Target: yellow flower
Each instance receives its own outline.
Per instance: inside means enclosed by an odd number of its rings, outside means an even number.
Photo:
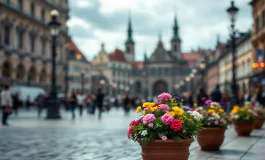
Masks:
[[[175,113],[172,111],[168,112],[170,111],[165,112],[173,116],[175,116]]]
[[[174,107],[172,108],[175,114],[178,115],[182,115],[184,112],[184,110],[183,110],[178,107]]]
[[[215,110],[211,109],[209,109],[208,112],[213,113],[215,113]]]
[[[151,107],[150,109],[151,111],[155,111],[159,108],[157,107]]]
[[[215,107],[214,106],[210,106],[210,109],[215,109]]]
[[[198,106],[197,103],[194,103],[194,107],[197,107]]]
[[[231,112],[234,114],[238,112],[240,108],[238,107],[234,107]]]
[[[143,104],[143,108],[144,107],[150,108],[154,106],[153,105],[156,103],[150,102],[146,102]]]
[[[219,112],[222,113],[224,112],[224,109],[219,109]]]
[[[141,106],[138,106],[136,110],[136,114],[137,113],[141,111]]]
[[[142,114],[145,115],[146,113],[146,111],[143,111]]]

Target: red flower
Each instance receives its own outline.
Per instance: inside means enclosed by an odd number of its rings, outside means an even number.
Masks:
[[[129,128],[127,135],[129,139],[131,134],[134,130],[133,128]]]
[[[134,120],[129,124],[130,128],[132,126],[138,126],[139,124],[140,123]]]
[[[170,128],[176,132],[178,132],[182,127],[182,122],[180,120],[176,119],[175,119],[171,122],[170,127]]]
[[[155,107],[161,104],[162,104],[162,102],[158,102],[154,104],[153,107]]]

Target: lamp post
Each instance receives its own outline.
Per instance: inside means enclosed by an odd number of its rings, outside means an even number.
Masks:
[[[61,117],[59,111],[59,102],[57,98],[57,94],[56,79],[56,40],[59,33],[59,28],[61,24],[58,21],[59,12],[56,10],[52,10],[50,13],[51,17],[51,21],[48,23],[49,29],[50,27],[50,32],[52,36],[52,44],[51,48],[52,54],[52,70],[51,85],[51,89],[47,104],[47,115],[46,119],[60,119]]]
[[[239,103],[237,94],[237,90],[236,73],[236,47],[235,40],[236,42],[235,35],[236,34],[235,27],[235,22],[237,14],[239,10],[234,4],[234,2],[233,0],[231,1],[231,5],[227,10],[228,14],[229,14],[231,21],[231,35],[230,33],[232,44],[231,43],[232,47],[232,83],[231,87],[232,93],[232,105],[238,104]]]
[[[204,71],[206,66],[203,60],[200,64],[201,74],[201,85],[204,86]]]

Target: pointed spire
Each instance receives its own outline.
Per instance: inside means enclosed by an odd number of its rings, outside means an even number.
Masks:
[[[179,29],[177,19],[176,11],[175,10],[174,20],[173,33],[174,33],[173,38],[173,40],[180,40],[179,35]]]
[[[127,42],[133,42],[132,33],[133,32],[132,29],[131,15],[131,11],[129,11],[128,25],[128,30],[127,31],[128,37],[127,38]]]
[[[217,34],[217,48],[220,44],[220,34]]]
[[[105,47],[104,43],[101,43],[101,50],[104,51],[104,45]]]
[[[148,57],[147,59],[147,54],[145,49],[144,54],[144,61],[147,61]]]
[[[162,34],[160,30],[158,37],[158,45],[160,45],[158,46],[163,45],[162,40]]]

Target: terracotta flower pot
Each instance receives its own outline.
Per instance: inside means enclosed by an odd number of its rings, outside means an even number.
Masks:
[[[265,119],[263,118],[259,119],[258,120],[255,124],[254,127],[256,129],[261,129],[263,125]]]
[[[210,151],[215,151],[219,150],[219,149],[222,144],[224,139],[224,135],[226,128],[206,128],[203,130],[198,132],[197,136],[197,140],[200,146],[201,146],[201,150]]]
[[[189,148],[190,144],[195,140],[192,138],[188,139],[181,139],[178,143],[177,141],[168,139],[169,140],[164,141],[160,140],[156,140],[152,142],[151,141],[148,145],[144,146],[141,145],[141,141],[139,138],[138,141],[142,147],[142,153],[141,153],[143,160],[188,160],[189,154]]]
[[[240,136],[250,136],[251,133],[254,128],[254,123],[251,122],[246,120],[242,120],[235,123],[235,129],[239,137]]]

